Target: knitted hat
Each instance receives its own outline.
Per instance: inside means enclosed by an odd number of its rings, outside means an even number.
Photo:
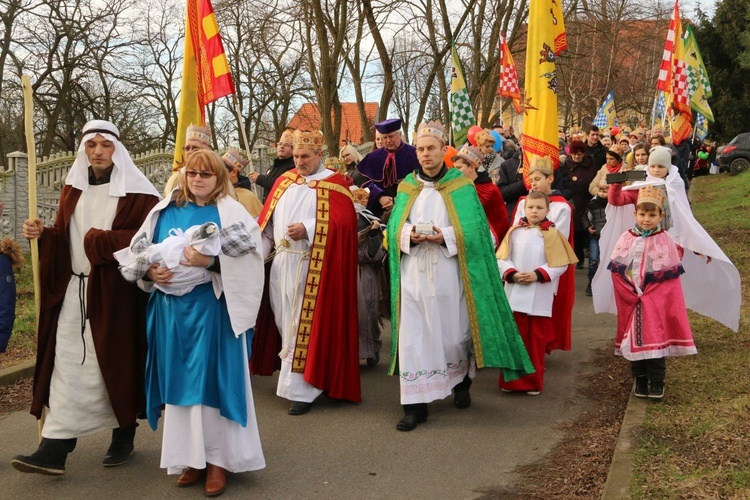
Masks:
[[[648,165],[659,165],[668,168],[671,166],[671,151],[669,148],[662,146],[656,146],[651,149],[648,160]]]

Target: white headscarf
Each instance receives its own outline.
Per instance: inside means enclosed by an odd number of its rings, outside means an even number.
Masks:
[[[98,134],[115,144],[115,150],[112,158],[114,166],[111,174],[109,186],[109,195],[115,197],[122,197],[130,193],[150,194],[161,198],[160,194],[139,168],[133,162],[127,149],[119,140],[119,131],[115,125],[105,120],[93,120],[86,123],[83,128],[83,135],[81,139],[76,158],[66,178],[65,183],[84,192],[89,188],[89,161],[85,151],[85,143],[93,138]]]

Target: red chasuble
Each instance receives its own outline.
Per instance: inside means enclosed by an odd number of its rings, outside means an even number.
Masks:
[[[329,397],[359,402],[361,398],[358,345],[357,288],[357,221],[351,195],[344,177],[338,173],[327,178],[308,182],[308,187],[317,191],[317,204],[315,234],[310,251],[310,266],[307,274],[292,367],[293,372],[303,373],[306,382],[326,392]],[[251,358],[251,369],[255,374],[270,375],[279,364],[278,356],[280,339],[268,298],[269,283],[267,280],[256,329]],[[307,181],[293,169],[278,178],[257,221],[262,229],[271,221],[276,204],[291,184],[302,184]]]
[[[496,240],[495,249],[499,246],[510,227],[506,206],[499,188],[491,182],[479,183],[475,182],[475,187],[481,203],[487,217],[488,222]]]

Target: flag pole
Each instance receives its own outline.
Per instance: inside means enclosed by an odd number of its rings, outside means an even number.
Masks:
[[[33,221],[38,218],[36,162],[36,153],[33,129],[34,111],[33,94],[30,79],[26,74],[21,76],[24,107],[24,125],[27,149],[28,187],[28,218]],[[33,279],[36,330],[38,334],[41,299],[38,238],[29,239]],[[42,438],[42,430],[45,418],[44,408],[41,417],[38,421],[38,436],[40,443]]]
[[[240,110],[238,100],[235,92],[232,97],[236,114],[238,121],[241,134],[244,141],[245,149],[249,164],[249,170],[251,171],[261,173],[255,168],[249,147],[249,142],[248,138]],[[253,191],[256,196],[260,197],[262,195],[258,192],[257,183],[252,184]],[[261,163],[259,157],[259,162]]]

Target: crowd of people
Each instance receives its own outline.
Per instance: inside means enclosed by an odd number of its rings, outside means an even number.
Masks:
[[[686,311],[688,307],[736,329],[739,321],[739,273],[693,216],[686,195],[690,177],[680,147],[670,148],[662,133],[640,129],[604,134],[596,127],[560,138],[560,167],[550,158],[534,158],[524,175],[522,143],[510,128],[477,129],[458,151],[449,146],[445,127],[437,122],[420,123],[414,146],[404,141],[399,118],[377,123],[374,150],[363,157],[349,144],[335,161],[324,161],[324,136],[318,131],[284,130],[276,145],[276,158],[267,172],[243,172],[249,162],[235,149],[220,156],[212,150],[211,130],[200,126],[188,127],[184,161],[163,197],[134,164],[113,123],[97,120],[85,124],[79,149],[64,185],[54,226],[44,227],[40,219],[24,221],[23,237],[39,240],[43,288],[32,412],[41,422],[41,442],[35,453],[15,456],[11,465],[21,472],[61,475],[79,437],[107,428],[113,435],[102,465],[109,467],[125,464],[133,452],[138,418],[145,418],[154,430],[163,417],[162,465],[181,487],[203,482],[206,496],[218,496],[226,489],[226,475],[265,467],[253,399],[251,377],[279,373],[276,395],[289,401],[288,415],[308,414],[320,396],[357,403],[361,400],[360,366],[375,367],[381,359],[383,318],[391,318],[390,374],[398,377],[403,415],[395,428],[408,433],[428,420],[428,404],[452,396],[456,410],[471,407],[471,385],[478,368],[499,368],[498,392],[539,396],[544,389],[545,358],[555,350],[570,351],[576,272],[588,260],[586,295],[593,296],[596,311],[617,313],[616,353],[631,361],[636,397],[663,398],[667,357],[696,353]]]

